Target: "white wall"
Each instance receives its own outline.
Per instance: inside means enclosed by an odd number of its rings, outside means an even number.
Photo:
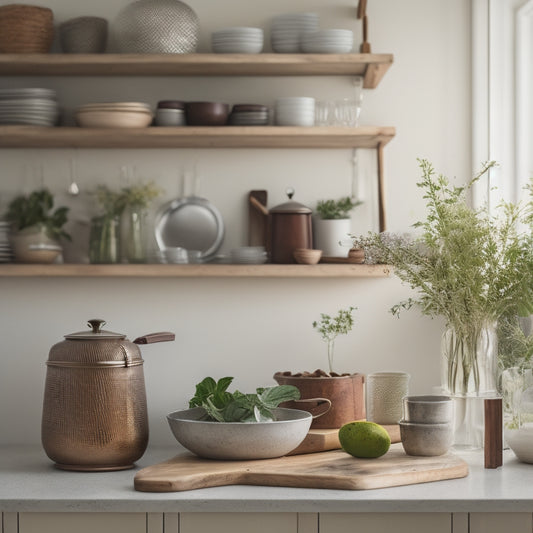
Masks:
[[[83,329],[88,318],[103,317],[111,330],[125,333],[131,338],[150,331],[171,330],[176,332],[176,343],[147,346],[144,350],[152,445],[173,443],[164,418],[169,411],[185,406],[197,382],[206,376],[235,375],[235,386],[246,391],[274,383],[271,377],[278,370],[311,370],[326,366],[326,348],[310,325],[322,312],[331,313],[342,307],[357,305],[355,332],[337,342],[337,367],[342,371],[406,370],[412,374],[411,392],[426,392],[439,383],[439,349],[441,322],[428,320],[413,310],[397,320],[387,310],[410,292],[395,279],[346,280],[82,279],[0,279],[0,307],[2,343],[0,378],[0,443],[39,442],[45,363],[49,348],[65,334]],[[373,0],[369,2],[370,40],[373,52],[394,54],[394,64],[376,90],[366,91],[362,123],[397,126],[397,137],[384,149],[389,230],[406,231],[425,211],[416,183],[419,177],[416,157],[428,157],[441,172],[464,181],[470,171],[470,108],[469,3],[464,0]],[[140,175],[156,179],[165,188],[167,199],[178,194],[178,173],[197,162],[203,179],[202,193],[221,209],[228,229],[223,251],[246,243],[246,193],[251,189],[268,188],[270,206],[281,202],[287,185],[295,186],[298,201],[313,206],[320,197],[336,197],[350,192],[350,150],[145,150],[1,150],[1,206],[17,192],[33,189],[40,182],[26,172],[27,163],[44,161],[46,184],[72,206],[75,230],[83,229],[88,213],[86,196],[70,201],[64,193],[68,182],[68,158],[77,157],[81,188],[86,191],[99,182],[116,183],[119,165],[136,163]],[[350,94],[350,80],[301,78],[279,79],[64,78],[0,79],[0,86],[42,86],[56,88],[66,109],[98,99],[146,100],[154,103],[163,98],[272,102],[276,96],[299,93],[330,99]],[[317,10],[326,26],[354,28],[359,43],[361,35],[360,21],[354,20],[356,2],[352,0],[272,0],[265,2],[189,0],[202,22],[201,51],[207,51],[209,31],[228,25],[257,25],[267,29],[270,16],[287,11]],[[58,21],[82,14],[96,14],[112,19],[127,0],[93,1],[85,12],[80,3],[63,0],[47,0]],[[372,227],[376,208],[372,205],[375,153],[362,150],[362,177],[367,203],[354,217],[353,232],[360,233]]]

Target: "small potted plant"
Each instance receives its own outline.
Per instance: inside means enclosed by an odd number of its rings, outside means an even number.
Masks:
[[[4,218],[12,224],[13,235],[12,239],[15,258],[16,262],[41,263],[53,263],[62,251],[60,241],[64,238],[70,240],[70,235],[63,229],[67,221],[68,207],[58,207],[54,210],[54,199],[52,194],[48,189],[44,188],[32,192],[28,195],[20,195],[14,198],[9,204]]]
[[[293,373],[289,371],[276,373],[273,378],[281,385],[295,385],[300,391],[302,399],[325,398],[331,401],[331,409],[325,414],[312,422],[312,428],[339,428],[344,424],[351,421],[364,419],[363,375],[358,373],[338,373],[333,370],[334,342],[338,335],[347,335],[352,329],[354,324],[353,313],[355,307],[339,310],[335,317],[322,313],[319,321],[314,321],[313,326],[327,344],[329,372],[319,369],[312,371]]]
[[[316,215],[314,218],[314,230],[315,248],[323,251],[323,255],[327,257],[338,257],[347,255],[342,248],[342,242],[348,239],[351,232],[351,225],[350,212],[356,207],[362,203],[349,197],[344,197],[337,200],[331,199],[318,201],[315,211]]]

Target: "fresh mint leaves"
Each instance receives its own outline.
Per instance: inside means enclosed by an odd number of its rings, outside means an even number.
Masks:
[[[205,411],[204,420],[223,422],[261,422],[275,420],[272,410],[283,402],[300,399],[300,391],[292,385],[283,385],[266,388],[256,388],[256,394],[245,394],[238,391],[231,393],[227,391],[234,377],[225,377],[215,381],[212,377],[207,377],[196,385],[195,395],[189,402],[189,407],[202,407]]]

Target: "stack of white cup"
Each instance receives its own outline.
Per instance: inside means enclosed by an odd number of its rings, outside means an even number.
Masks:
[[[282,126],[314,126],[315,122],[315,99],[310,97],[296,97],[288,97],[278,98],[275,103],[275,124]]]

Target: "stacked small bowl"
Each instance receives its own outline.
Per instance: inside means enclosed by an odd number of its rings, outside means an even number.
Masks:
[[[186,103],[181,101],[173,100],[164,100],[158,102],[154,121],[156,126],[169,127],[182,126],[186,125],[186,115],[185,111]]]
[[[13,251],[9,239],[10,228],[11,226],[9,222],[0,220],[0,263],[13,262]]]
[[[288,97],[278,98],[275,103],[275,124],[282,126],[314,126],[315,122],[315,99],[310,97],[296,97]]]
[[[149,126],[154,118],[149,104],[141,102],[115,102],[113,103],[93,103],[82,105],[76,110],[75,117],[76,122],[80,127],[99,128],[143,128]]]
[[[399,421],[402,444],[406,453],[413,456],[437,456],[445,454],[452,444],[453,436],[453,403],[451,398],[447,396],[431,395],[424,396],[408,396],[403,399],[403,420]]]
[[[267,106],[256,104],[235,104],[229,116],[228,122],[230,125],[249,126],[260,126],[269,124],[269,111]]]
[[[237,264],[261,264],[266,263],[267,259],[267,255],[265,247],[259,246],[249,246],[233,249],[230,251],[231,262]]]
[[[279,53],[299,53],[301,36],[308,32],[317,32],[319,24],[319,16],[315,13],[292,13],[277,16],[273,18],[271,26],[271,43],[273,51]]]
[[[213,32],[211,39],[212,51],[215,53],[232,53],[255,54],[262,52],[264,44],[264,37],[263,30],[259,28],[247,27],[232,27]]]
[[[340,54],[352,52],[354,41],[353,31],[344,29],[323,29],[302,34],[300,43],[301,51],[305,53],[329,53]]]
[[[59,113],[55,91],[44,88],[8,88],[4,89],[0,89],[0,124],[5,125],[25,125],[54,126],[58,122]]]

